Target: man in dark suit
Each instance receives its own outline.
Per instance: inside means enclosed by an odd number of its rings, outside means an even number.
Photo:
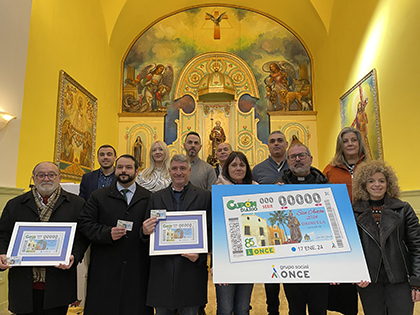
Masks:
[[[156,315],[162,315],[175,314],[177,309],[180,315],[196,315],[199,307],[207,303],[207,254],[185,253],[181,255],[173,255],[151,256],[150,278],[147,295],[147,304],[156,308]],[[211,193],[206,190],[196,187],[190,183],[191,166],[188,158],[184,155],[178,154],[171,159],[169,171],[172,183],[169,187],[152,194],[148,209],[165,209],[169,211],[184,211],[207,210],[208,231],[211,231]],[[150,218],[144,221],[141,235],[143,239],[147,238],[154,230],[157,222],[157,218]],[[211,244],[211,237],[207,239]]]
[[[82,259],[88,243],[80,234],[76,233],[69,265],[63,265],[44,267],[19,266],[15,267],[8,265],[6,254],[11,237],[15,222],[21,221],[30,222],[76,222],[85,201],[78,196],[65,191],[60,187],[61,175],[59,168],[53,162],[42,162],[35,166],[32,177],[34,184],[31,190],[10,200],[5,207],[0,220],[0,270],[9,269],[9,310],[16,314],[46,314],[63,315],[67,314],[68,305],[77,300],[77,280],[76,265]]]
[[[138,174],[138,163],[133,156],[127,154],[119,157],[116,161],[115,176],[117,182],[108,187],[94,191],[83,209],[79,219],[79,227],[81,231],[91,242],[91,250],[87,284],[87,294],[84,314],[89,315],[95,314],[99,315],[108,314],[131,315],[153,315],[153,309],[146,306],[146,293],[149,270],[148,245],[140,239],[139,234],[145,215],[150,195],[149,191],[136,184],[135,180]]]
[[[97,158],[100,165],[100,168],[92,172],[84,174],[81,181],[80,185],[80,189],[79,196],[83,198],[87,201],[94,190],[105,187],[109,186],[115,182],[114,171],[114,164],[116,157],[116,150],[110,145],[102,145],[98,150],[97,154]]]

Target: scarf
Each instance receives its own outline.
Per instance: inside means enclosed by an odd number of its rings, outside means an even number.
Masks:
[[[41,223],[42,222],[48,222],[52,213],[52,211],[61,193],[61,186],[59,185],[57,189],[53,193],[50,197],[46,205],[41,202],[37,191],[35,187],[32,187],[32,192],[37,208]],[[45,267],[33,267],[33,282],[45,282],[46,271]]]

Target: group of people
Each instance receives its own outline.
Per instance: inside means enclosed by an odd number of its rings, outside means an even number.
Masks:
[[[66,192],[60,186],[61,175],[58,167],[49,161],[36,164],[32,173],[34,184],[30,191],[9,201],[0,219],[0,270],[9,269],[9,309],[16,314],[66,314],[68,305],[76,300],[76,267],[90,244],[90,249],[85,314],[127,314],[188,315],[205,314],[208,275],[206,254],[193,254],[148,256],[149,241],[159,219],[150,216],[151,209],[164,209],[171,211],[207,210],[209,244],[211,244],[211,185],[274,184],[317,184],[340,183],[346,184],[354,212],[372,283],[364,281],[356,284],[288,283],[283,286],[288,303],[290,315],[304,315],[308,309],[310,315],[326,315],[327,309],[349,315],[358,313],[358,291],[360,296],[365,314],[413,314],[414,302],[420,300],[420,226],[416,215],[409,204],[398,199],[400,191],[396,174],[386,162],[369,160],[361,133],[353,128],[344,128],[338,136],[335,156],[323,172],[312,166],[311,151],[296,138],[289,144],[283,132],[273,131],[268,138],[269,157],[251,170],[247,157],[242,152],[234,151],[229,143],[220,142],[214,150],[219,163],[214,168],[198,157],[202,145],[200,135],[195,132],[187,133],[184,143],[185,154],[176,154],[171,159],[166,143],[155,140],[150,149],[150,165],[140,173],[138,162],[132,155],[124,154],[117,158],[115,149],[108,145],[100,146],[97,156],[101,168],[83,176],[80,186],[80,197]],[[47,222],[77,222],[78,226],[69,265],[60,264],[54,267],[10,267],[6,255],[14,224],[18,221]],[[249,315],[253,284],[216,284],[217,315]],[[270,315],[279,314],[279,300],[280,284],[265,284],[267,311]]]

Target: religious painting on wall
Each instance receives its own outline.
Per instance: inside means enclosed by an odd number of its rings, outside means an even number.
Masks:
[[[341,120],[341,124],[342,128],[347,127],[353,127],[360,131],[363,137],[370,159],[383,159],[381,130],[377,87],[376,70],[374,69],[358,82],[340,98]]]
[[[176,91],[185,87],[178,86],[183,77],[183,70],[187,68],[192,59],[205,53],[218,52],[231,54],[244,61],[251,70],[258,86],[259,99],[246,94],[234,98],[240,108],[254,108],[258,119],[258,138],[267,140],[269,132],[269,113],[274,111],[283,112],[293,112],[299,115],[314,113],[313,92],[312,58],[301,39],[280,21],[261,13],[231,5],[204,6],[184,9],[157,21],[142,32],[128,49],[123,61],[123,74],[121,82],[121,112],[143,114],[150,113],[165,112],[165,141],[168,145],[178,138],[175,120],[179,119],[179,109],[183,109],[185,113],[193,113],[199,99],[198,93],[195,98],[190,94],[175,98]],[[200,86],[202,79],[212,71],[207,61],[198,69],[196,75],[190,75],[190,86]],[[234,75],[234,69],[221,69],[230,76],[228,81],[233,83],[233,89],[237,91],[237,84],[243,84]]]
[[[65,72],[61,69],[60,73],[57,116],[57,124],[55,150],[55,161],[59,166],[63,178],[76,179],[80,180],[83,174],[92,171],[94,167],[97,112],[97,99]]]

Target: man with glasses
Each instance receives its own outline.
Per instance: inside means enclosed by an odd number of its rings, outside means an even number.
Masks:
[[[329,284],[325,283],[300,283],[294,284],[288,283],[283,285],[285,293],[289,306],[289,314],[306,314],[306,309],[308,306],[309,315],[323,315],[327,314],[328,295]],[[328,180],[321,171],[311,166],[313,158],[308,148],[299,141],[295,139],[290,146],[287,152],[287,160],[289,167],[276,182],[287,184],[328,184]]]
[[[300,142],[293,142],[290,146],[287,152],[287,158],[289,169],[285,171],[282,176],[275,181],[275,183],[294,184],[324,184],[329,183],[328,180],[323,173],[319,170],[311,166],[313,158],[310,153],[309,149],[304,145]]]
[[[153,309],[146,306],[146,294],[149,271],[149,257],[147,244],[140,239],[140,228],[143,222],[149,201],[150,192],[137,184],[135,181],[139,172],[137,160],[131,155],[126,154],[121,156],[116,160],[115,171],[116,182],[108,187],[94,191],[83,209],[78,222],[80,230],[91,242],[91,250],[87,284],[87,293],[84,314],[89,315],[117,314],[122,315],[153,315]]]
[[[0,270],[9,269],[9,310],[16,314],[41,314],[62,315],[67,314],[68,305],[77,300],[77,281],[76,266],[82,259],[88,243],[77,232],[73,247],[69,265],[60,265],[53,267],[12,267],[8,265],[6,254],[15,222],[19,221],[32,222],[76,222],[85,201],[80,197],[65,191],[60,186],[61,176],[59,168],[53,162],[42,162],[35,166],[32,173],[34,185],[29,192],[9,200],[5,207],[0,220]]]
[[[83,198],[87,201],[93,191],[101,188],[110,186],[111,184],[115,183],[114,168],[114,164],[116,157],[116,150],[110,145],[102,145],[97,152],[97,158],[100,165],[100,168],[92,172],[84,174],[81,181],[80,185],[80,189],[79,196]]]
[[[280,130],[276,130],[271,132],[268,138],[268,148],[270,154],[266,160],[256,165],[253,169],[253,174],[254,180],[260,184],[271,184],[289,168],[286,157],[286,152],[288,143],[284,134]],[[267,309],[268,315],[279,315],[279,308],[280,302],[279,298],[280,288],[280,284],[274,283],[266,283],[265,285]]]

